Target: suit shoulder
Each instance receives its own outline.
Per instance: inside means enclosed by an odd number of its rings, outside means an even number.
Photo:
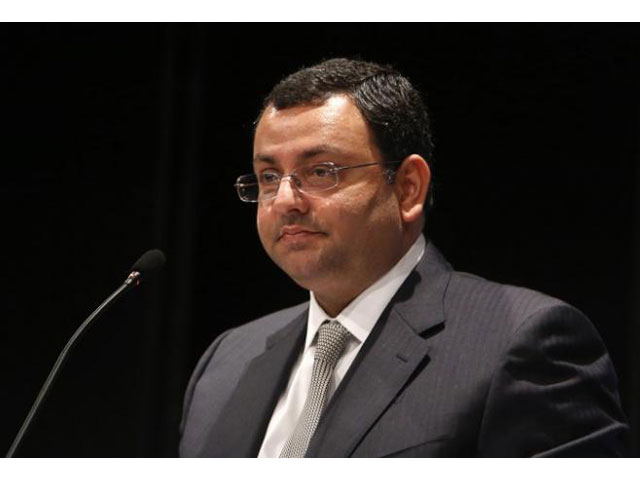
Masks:
[[[517,329],[530,318],[547,311],[565,311],[573,316],[580,317],[588,321],[582,312],[562,300],[532,289],[491,281],[470,273],[453,271],[445,297],[445,305],[448,314],[454,316],[459,314],[471,315],[478,320],[484,320],[493,324],[497,322],[508,323],[512,329]]]
[[[239,352],[243,352],[250,356],[254,355],[264,350],[268,338],[275,333],[281,330],[305,312],[308,307],[308,301],[301,304],[274,312],[226,331],[222,334],[212,343],[212,347],[215,346],[215,354],[218,358],[223,357],[228,354],[235,357]]]
[[[489,280],[477,275],[466,272],[458,271],[452,271],[451,285],[453,288],[461,289],[479,295],[488,296],[503,296],[512,302],[522,304],[523,308],[531,307],[535,309],[546,306],[550,307],[560,305],[568,305],[564,301],[539,291],[525,287],[501,283]]]
[[[308,309],[309,302],[305,302],[300,304],[273,312],[241,325],[231,331],[243,335],[259,333],[267,336],[277,331],[302,314]]]

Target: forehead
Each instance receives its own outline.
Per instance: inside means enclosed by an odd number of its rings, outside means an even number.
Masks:
[[[350,98],[345,95],[334,95],[319,105],[303,105],[279,110],[271,106],[266,109],[257,125],[254,140],[254,162],[266,158],[278,161],[298,158],[311,151],[317,150],[342,152],[346,155],[360,156],[372,154],[375,148],[370,130],[363,116]]]

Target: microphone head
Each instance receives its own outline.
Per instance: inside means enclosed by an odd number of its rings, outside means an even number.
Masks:
[[[164,265],[166,260],[164,253],[158,249],[151,249],[144,253],[134,264],[131,268],[131,271],[139,272],[140,276],[148,276],[151,274],[157,273]]]

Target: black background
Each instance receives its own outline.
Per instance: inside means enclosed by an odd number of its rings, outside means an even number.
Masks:
[[[436,206],[429,227],[431,237],[457,269],[540,290],[573,303],[593,320],[609,349],[620,378],[623,406],[633,422],[637,456],[639,328],[639,238],[640,30],[635,25],[391,24],[215,24],[211,25],[113,24],[7,24],[0,26],[2,143],[0,186],[3,234],[0,327],[0,365],[3,381],[0,396],[0,448],[7,450],[52,364],[74,329],[123,279],[134,260],[147,248],[162,247],[169,260],[161,278],[124,299],[101,319],[74,352],[19,455],[30,456],[175,456],[183,390],[198,357],[219,332],[276,309],[306,300],[307,295],[274,266],[262,251],[255,230],[255,207],[239,202],[232,186],[237,176],[250,171],[251,127],[263,97],[280,78],[302,66],[337,55],[395,64],[425,93],[432,114],[437,146],[435,158]]]

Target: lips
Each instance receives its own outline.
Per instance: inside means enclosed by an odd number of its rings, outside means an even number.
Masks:
[[[300,239],[316,235],[320,235],[322,232],[315,231],[308,228],[296,225],[288,225],[281,228],[279,234],[278,239],[289,239],[300,238]]]

